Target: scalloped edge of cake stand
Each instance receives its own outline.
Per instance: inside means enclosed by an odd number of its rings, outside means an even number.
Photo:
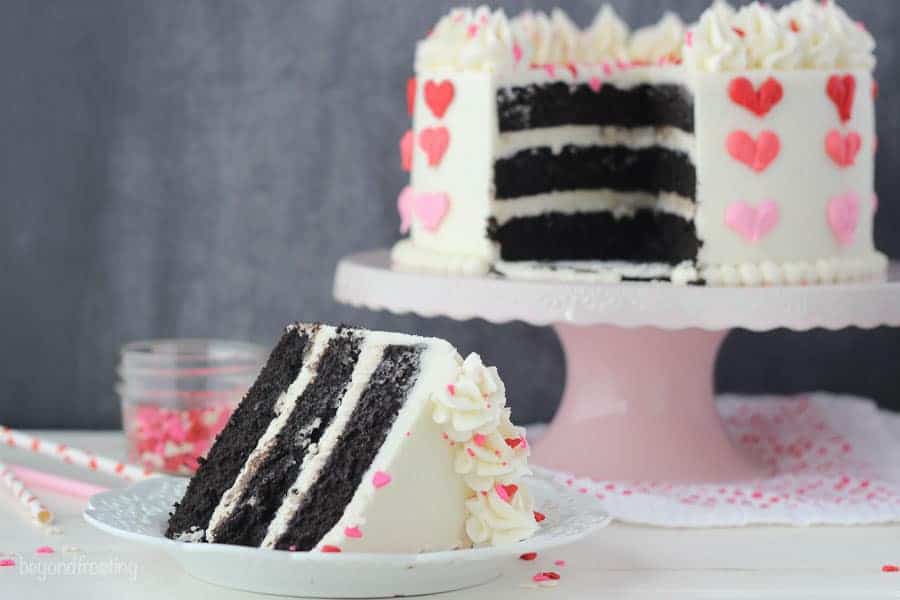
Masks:
[[[609,324],[619,327],[653,327],[672,330],[694,328],[716,331],[739,328],[755,331],[764,331],[780,328],[804,331],[816,328],[835,330],[851,327],[870,329],[882,326],[900,327],[900,262],[892,262],[886,280],[837,285],[742,288],[678,286],[665,283],[628,282],[613,284],[555,281],[533,281],[510,279],[497,276],[448,276],[391,269],[389,251],[383,249],[354,254],[339,261],[335,275],[334,296],[340,303],[398,314],[410,313],[425,317],[445,316],[458,320],[480,318],[495,323],[519,321],[542,326],[564,323],[579,325]]]

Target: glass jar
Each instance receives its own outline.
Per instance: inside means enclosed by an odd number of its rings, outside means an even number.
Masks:
[[[128,440],[130,460],[152,470],[184,475],[194,474],[198,466],[197,459],[205,454],[258,374],[266,358],[266,349],[254,344],[236,341],[196,339],[166,339],[130,342],[122,348],[117,391],[121,399],[124,429]]]

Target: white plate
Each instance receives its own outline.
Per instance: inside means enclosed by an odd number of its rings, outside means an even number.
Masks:
[[[220,544],[194,544],[171,541],[163,536],[173,503],[180,499],[187,484],[186,479],[165,476],[155,477],[123,489],[109,491],[93,496],[83,514],[88,523],[113,535],[164,549],[192,576],[216,585],[255,592],[294,596],[348,598],[414,595],[456,590],[488,582],[516,563],[521,553],[540,551],[574,542],[607,525],[610,518],[593,503],[550,480],[552,473],[535,468],[536,476],[529,481],[536,508],[547,516],[537,534],[529,540],[509,546],[416,554],[337,554],[277,551]]]

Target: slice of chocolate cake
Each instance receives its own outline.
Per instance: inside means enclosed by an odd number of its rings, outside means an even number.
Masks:
[[[172,515],[166,536],[180,541],[221,543],[299,551],[416,552],[508,543],[527,538],[537,531],[531,501],[521,478],[527,474],[528,445],[522,430],[511,425],[502,380],[473,353],[465,360],[444,340],[321,325],[295,324],[288,327],[257,380],[210,451]]]

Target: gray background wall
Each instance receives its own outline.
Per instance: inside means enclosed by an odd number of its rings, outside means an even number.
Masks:
[[[215,336],[271,343],[289,319],[337,321],[444,336],[466,350],[477,349],[504,374],[518,419],[525,422],[551,417],[563,382],[562,354],[552,331],[517,324],[497,326],[480,321],[464,323],[377,314],[335,305],[330,296],[333,268],[341,255],[390,244],[396,239],[395,197],[405,178],[398,166],[396,141],[405,129],[404,80],[410,74],[413,44],[449,6],[449,2],[374,1],[5,0],[0,6],[0,207],[0,423],[23,427],[115,427],[120,419],[113,387],[117,350],[128,339],[169,336]],[[734,334],[725,345],[718,373],[719,388],[730,391],[795,391],[822,388],[874,397],[900,409],[900,331]],[[850,13],[866,21],[878,39],[880,84],[878,186],[882,200],[876,240],[882,249],[900,258],[900,174],[892,165],[900,157],[898,111],[900,99],[896,37],[900,3],[890,0],[845,0]],[[612,2],[632,24],[647,24],[669,7],[694,20],[707,0]],[[581,25],[590,22],[599,1],[559,1]],[[527,6],[550,9],[551,3],[505,1],[508,13]]]

